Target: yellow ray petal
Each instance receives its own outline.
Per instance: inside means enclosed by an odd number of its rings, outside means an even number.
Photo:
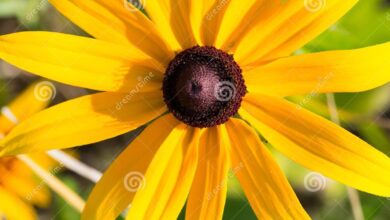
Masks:
[[[196,45],[196,41],[192,31],[190,19],[190,15],[191,7],[193,1],[189,0],[184,0],[180,1],[174,0],[148,0],[145,4],[145,8],[152,20],[155,24],[160,33],[164,38],[175,50],[179,50],[188,48]]]
[[[241,35],[247,32],[252,28],[251,24],[257,20],[259,16],[259,12],[262,8],[267,6],[269,9],[269,5],[274,5],[273,1],[257,0],[245,0],[245,4],[242,0],[229,0],[229,4],[223,16],[221,23],[219,32],[215,44],[217,48],[220,48],[225,51],[230,51],[239,43],[238,39],[243,36]],[[208,15],[209,16],[214,13],[211,10]]]
[[[177,40],[170,24],[170,19],[171,7],[170,0],[150,0],[144,6],[149,16],[156,26],[156,29],[161,33],[164,38],[175,51],[182,49],[179,42]]]
[[[284,96],[314,93],[343,92],[355,92],[367,90],[380,86],[390,81],[390,67],[387,60],[390,54],[390,43],[387,43],[379,45],[355,50],[333,51],[302,55],[283,58],[243,73],[249,92]]]
[[[181,124],[174,128],[155,155],[146,172],[145,177],[145,187],[141,188],[135,196],[126,219],[131,220],[154,219],[177,219],[189,193],[197,165],[198,157],[198,146],[200,130],[183,124]]]
[[[208,16],[209,11],[213,5],[215,1],[216,0],[200,0],[196,1],[190,1],[190,9],[189,13],[192,30],[194,37],[199,45],[203,45],[202,40],[202,36],[201,30],[202,24],[206,16]]]
[[[390,159],[385,155],[347,131],[323,118],[295,105],[283,100],[283,99],[257,95],[247,95],[242,104],[242,109],[238,112],[244,119],[248,121],[261,132],[270,143],[277,149],[293,160],[312,170],[320,172],[333,179],[360,190],[377,195],[384,196],[390,196]]]
[[[89,197],[82,215],[83,220],[115,219],[125,208],[129,206],[139,188],[144,184],[148,184],[148,181],[144,179],[144,174],[156,153],[172,132],[179,123],[173,116],[169,114],[158,119],[146,128],[120,155],[113,163],[104,174],[102,178],[95,187]]]
[[[200,129],[188,127],[189,130],[186,139],[183,143],[188,146],[183,146],[185,153],[181,167],[177,182],[174,187],[169,196],[169,199],[165,206],[160,207],[159,212],[153,211],[155,216],[161,215],[160,219],[177,219],[188,197],[195,174],[198,161],[199,153],[199,142],[201,130]],[[150,211],[154,209],[149,208]],[[160,209],[163,208],[163,210]]]
[[[145,91],[157,90],[161,87],[161,83],[163,68],[155,62],[146,56],[113,44],[89,38],[57,33],[45,32],[23,32],[0,36],[0,58],[18,67],[41,76],[72,85],[96,90],[107,91],[122,91],[127,92],[136,87],[142,81],[149,77],[149,81],[141,88]]]
[[[0,155],[15,155],[17,154],[73,147],[98,142],[125,133],[138,127],[150,121],[163,113],[166,109],[161,92],[149,93],[140,93],[133,96],[129,94],[104,92],[75,99],[65,102],[43,111],[23,122],[12,130],[0,143],[1,147]]]
[[[14,193],[28,202],[41,207],[47,207],[50,203],[50,195],[48,191],[45,187],[45,183],[39,183],[38,181],[34,181],[33,176],[25,177],[27,176],[21,175],[21,176],[16,173],[11,172],[7,170],[0,166],[2,188],[3,187],[9,191]]]
[[[203,18],[201,27],[200,31],[201,37],[201,43],[204,45],[210,46],[214,46],[215,44],[220,31],[221,24],[224,18],[224,15],[231,1],[232,0],[213,0],[205,6],[208,10]],[[212,5],[209,4],[212,3]]]
[[[33,208],[25,203],[20,199],[14,195],[10,193],[2,187],[0,187],[0,216],[1,218],[3,214],[7,219],[14,220],[15,219],[31,220],[35,220],[38,218],[37,217]]]
[[[312,40],[334,24],[340,19],[351,9],[357,4],[359,0],[331,0],[333,1],[326,0],[322,0],[323,7],[319,9],[310,5],[310,2],[305,8],[313,13],[317,13],[320,15],[308,25],[301,29],[297,32],[289,36],[289,38],[278,41],[282,43],[270,48],[269,52],[264,54],[264,60],[268,60],[272,59],[276,57],[283,57],[291,54],[295,51],[301,48],[306,44]]]
[[[285,1],[275,0],[266,1],[256,10],[252,11],[247,15],[252,17],[244,17],[243,21],[237,30],[233,31],[233,36],[222,49],[230,46],[231,42],[236,43],[233,48],[228,49],[235,51],[235,59],[243,66],[251,65],[254,63],[289,55],[298,49],[325,30],[334,23],[352,7],[358,0],[321,0],[317,1],[312,5],[310,1],[294,0]]]
[[[43,87],[44,91],[38,91],[42,87],[38,87],[45,84],[44,81],[39,81],[32,84],[7,106],[8,110],[15,116],[18,122],[22,121],[43,109],[49,104],[51,97],[40,98],[38,95],[41,94],[38,92],[49,92],[43,95],[52,95],[54,91],[51,90],[51,88],[44,88]],[[0,131],[4,133],[8,133],[13,126],[16,125],[14,121],[9,119],[7,115],[0,114]]]
[[[170,0],[170,21],[169,21],[172,29],[179,43],[183,49],[189,48],[194,46],[198,44],[195,39],[191,23],[191,16],[192,8],[191,8],[194,4],[194,0],[183,0],[179,1],[175,0]]]
[[[302,207],[293,190],[289,184],[286,178],[268,150],[261,142],[257,134],[254,130],[241,120],[235,119],[231,119],[226,125],[231,141],[231,156],[233,170],[238,178],[247,197],[256,215],[260,219],[311,219]]]
[[[109,1],[109,5],[107,1],[101,1],[85,0],[81,1],[77,0],[49,0],[59,11],[76,24],[97,39],[123,44],[127,47],[136,47],[161,62],[166,63],[166,59],[173,56],[172,49],[168,47],[160,37],[154,26],[146,16],[142,12],[135,8],[130,4],[126,4],[126,1],[121,0]]]
[[[230,167],[230,163],[228,154],[229,142],[225,128],[222,124],[221,126],[206,129],[203,134],[200,141],[200,146],[199,162],[187,204],[186,213],[186,220],[199,219],[222,219],[223,212],[226,199],[228,171]]]

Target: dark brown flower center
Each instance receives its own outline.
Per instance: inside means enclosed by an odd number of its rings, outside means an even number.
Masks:
[[[236,114],[241,104],[242,98],[246,92],[245,84],[241,73],[241,69],[231,56],[224,52],[213,47],[201,47],[197,46],[181,52],[173,59],[167,68],[163,84],[164,100],[170,111],[177,119],[193,127],[212,127],[223,123]]]

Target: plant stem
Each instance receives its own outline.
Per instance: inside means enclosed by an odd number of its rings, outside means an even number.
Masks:
[[[57,161],[61,163],[68,169],[91,181],[95,183],[97,183],[100,179],[102,175],[102,173],[95,169],[87,165],[67,154],[60,150],[52,150],[46,153],[48,154],[48,155]]]
[[[362,209],[361,203],[359,197],[358,191],[352,188],[348,187],[347,188],[348,196],[351,206],[354,217],[355,220],[364,220],[364,215]],[[327,102],[331,119],[336,124],[340,125],[340,121],[335,100],[334,95],[333,93],[330,93],[326,95],[327,99]]]
[[[347,186],[348,197],[351,204],[352,209],[354,217],[355,220],[364,220],[364,215],[362,210],[361,203],[359,197],[358,191],[355,189],[348,187]]]

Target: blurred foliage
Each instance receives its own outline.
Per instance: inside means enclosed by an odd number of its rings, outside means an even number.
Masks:
[[[363,139],[364,139],[369,143],[377,148],[383,152],[388,153],[389,151],[390,141],[388,135],[388,133],[383,129],[374,123],[366,122],[367,123],[362,123],[358,126],[358,130]]]
[[[80,219],[80,215],[77,210],[76,210],[60,197],[56,194],[55,193],[53,209],[52,211],[57,213],[52,213],[53,218],[51,219],[60,220],[75,220]],[[59,177],[68,187],[76,192],[81,192],[78,182],[73,178],[69,176],[65,175],[62,175]]]
[[[327,50],[348,49],[353,49],[386,42],[390,40],[390,5],[387,0],[360,0],[354,8],[337,23],[322,34],[316,39],[304,47],[311,52]]]
[[[45,12],[49,4],[47,0],[0,0],[0,18],[14,17],[18,18],[20,24],[23,24],[26,28],[33,29],[40,27],[41,21],[41,13]]]

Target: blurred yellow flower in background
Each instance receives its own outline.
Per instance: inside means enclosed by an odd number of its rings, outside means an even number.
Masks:
[[[390,158],[337,125],[285,100],[287,96],[315,93],[354,92],[372,89],[390,81],[388,59],[390,52],[390,43],[354,50],[332,51],[294,56],[290,55],[325,30],[342,16],[355,4],[357,0],[331,0],[317,9],[301,0],[278,1],[232,0],[228,1],[186,0],[148,0],[144,8],[148,16],[126,1],[52,0],[52,4],[67,17],[96,39],[65,34],[45,32],[23,32],[0,36],[0,58],[26,71],[64,83],[103,92],[78,98],[55,106],[38,114],[17,127],[2,141],[0,154],[4,156],[84,145],[108,139],[150,123],[113,163],[91,193],[83,214],[83,219],[114,219],[130,206],[126,219],[176,219],[187,200],[186,219],[222,219],[226,196],[228,171],[233,169],[257,217],[261,219],[309,219],[284,175],[259,137],[258,132],[278,150],[301,165],[360,190],[380,196],[390,196]]]
[[[34,205],[40,208],[45,208],[49,207],[51,199],[50,192],[45,183],[34,174],[26,164],[15,157],[8,157],[0,159],[0,216],[10,220],[17,219],[32,220],[38,218],[33,208]],[[49,103],[50,99],[44,99],[40,98],[40,86],[46,81],[41,81],[32,84],[20,95],[7,106],[3,107],[0,117],[0,134],[4,137],[17,123],[26,119],[36,113],[47,107]],[[52,169],[57,163],[45,154],[35,154],[29,156],[35,161],[47,170]]]

